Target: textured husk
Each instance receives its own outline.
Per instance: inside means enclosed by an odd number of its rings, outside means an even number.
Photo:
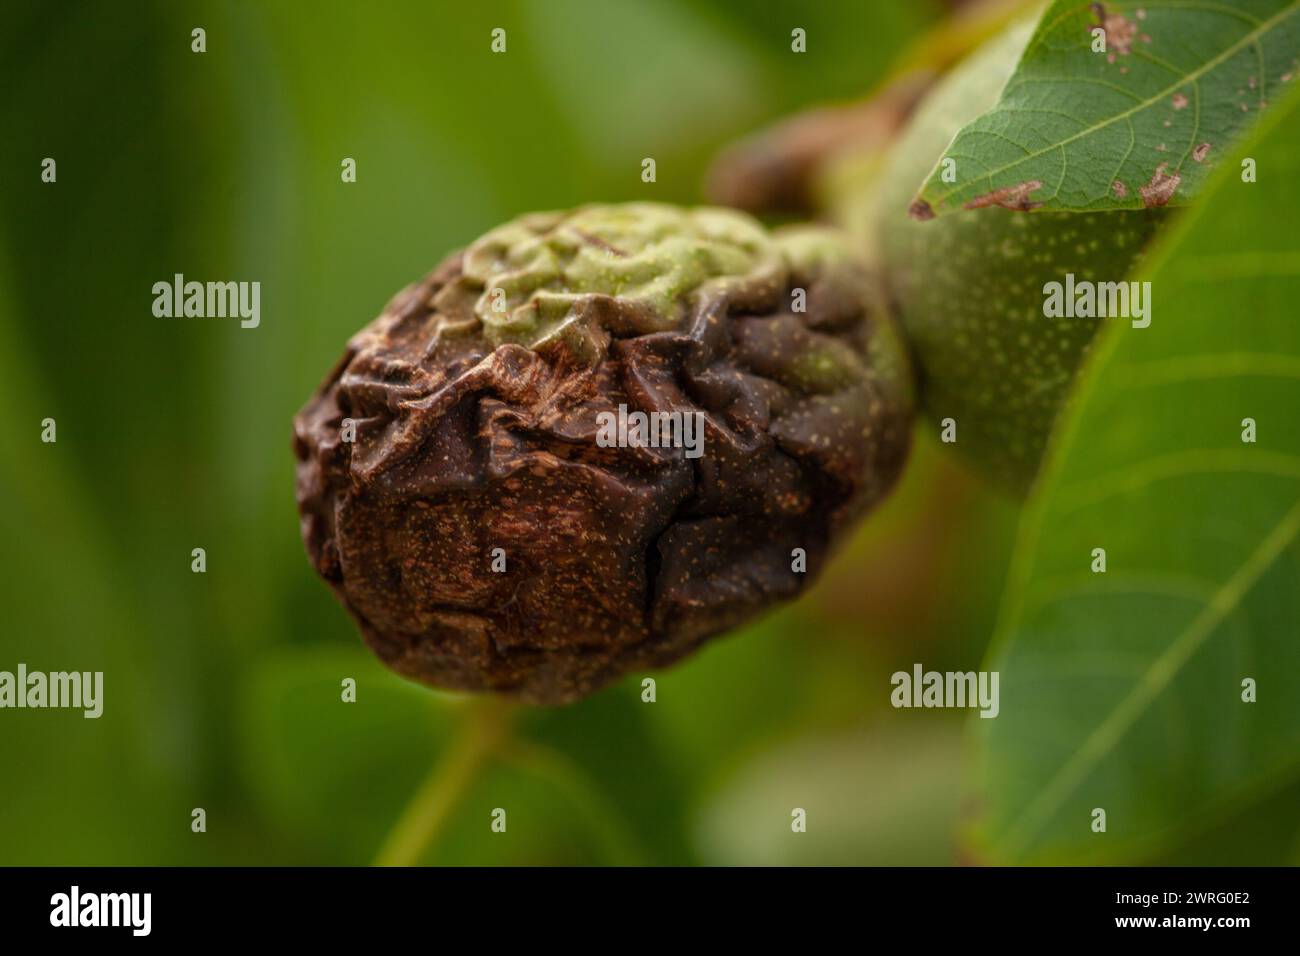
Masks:
[[[434,687],[502,692],[544,705],[577,700],[629,670],[662,666],[804,588],[852,521],[887,493],[906,461],[913,399],[904,349],[876,302],[871,278],[839,253],[839,242],[822,231],[757,236],[747,258],[701,253],[712,265],[664,297],[663,237],[621,250],[618,227],[594,235],[573,222],[607,222],[583,210],[515,222],[562,253],[556,273],[511,294],[505,325],[482,321],[493,283],[519,274],[510,254],[483,257],[492,235],[448,259],[362,330],[294,422],[301,531],[312,563],[356,620],[369,646],[393,670]],[[703,455],[691,460],[680,448],[600,447],[597,416],[620,406],[647,412],[704,413]],[[595,282],[606,291],[574,292],[567,257],[581,255],[626,272],[628,257],[650,257],[647,285]],[[807,289],[807,311],[790,312],[793,288]],[[807,552],[807,574],[791,570],[796,547]],[[355,441],[341,440],[344,419],[356,421]],[[491,570],[497,547],[507,556],[504,574]],[[566,296],[562,310],[537,301]],[[745,273],[716,272],[741,262]],[[484,276],[484,260],[501,271]]]

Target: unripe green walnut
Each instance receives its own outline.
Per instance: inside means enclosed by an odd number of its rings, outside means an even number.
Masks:
[[[911,425],[912,372],[872,280],[846,253],[846,242],[827,229],[766,230],[745,214],[631,203],[525,216],[490,232],[395,298],[380,317],[353,337],[342,360],[295,419],[298,495],[304,541],[314,565],[353,615],[370,647],[395,671],[435,687],[506,692],[536,703],[571,702],[630,670],[669,664],[707,640],[802,590],[853,521],[888,492],[906,459]]]
[[[1045,317],[1043,287],[1072,273],[1078,281],[1123,281],[1165,217],[1162,209],[1090,214],[1030,212],[985,207],[918,221],[907,215],[914,196],[960,128],[994,106],[1031,33],[1033,24],[1024,24],[985,45],[943,79],[925,99],[887,159],[868,215],[851,222],[855,232],[863,227],[872,257],[879,263],[918,367],[920,403],[930,419],[955,421],[956,447],[974,458],[1004,486],[1022,492],[1036,475],[1051,427],[1102,319]]]

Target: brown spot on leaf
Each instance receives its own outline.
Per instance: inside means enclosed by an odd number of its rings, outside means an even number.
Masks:
[[[1176,171],[1171,174],[1167,172],[1168,163],[1160,163],[1157,167],[1151,180],[1139,190],[1144,206],[1148,208],[1158,206],[1164,206],[1169,202],[1181,181],[1181,174]]]
[[[1211,149],[1211,143],[1204,142],[1195,147],[1192,153],[1192,158],[1198,163],[1203,162]]]
[[[997,189],[973,198],[964,204],[964,209],[974,209],[997,206],[1017,211],[1028,211],[1041,206],[1042,202],[1033,202],[1029,200],[1029,194],[1041,188],[1043,184],[1038,180],[1029,180],[1016,185]]]
[[[1172,98],[1172,105],[1175,110],[1181,110],[1187,107],[1189,101],[1187,97],[1180,92],[1175,94]]]
[[[1128,190],[1123,182],[1117,180],[1112,183],[1112,190],[1117,199],[1122,199],[1127,198]]]
[[[1137,25],[1121,14],[1117,13],[1108,13],[1103,3],[1095,2],[1090,6],[1097,19],[1097,24],[1105,31],[1107,50],[1113,50],[1120,55],[1127,55],[1130,51],[1132,43],[1137,32]],[[1113,63],[1113,57],[1107,58]]]
[[[918,221],[927,221],[935,218],[935,213],[930,205],[927,201],[918,198],[911,203],[908,209],[908,214],[911,219]]]

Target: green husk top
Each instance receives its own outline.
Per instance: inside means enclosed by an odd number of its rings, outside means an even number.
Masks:
[[[512,342],[536,349],[558,339],[567,342],[576,354],[594,361],[607,334],[638,335],[682,328],[695,294],[721,292],[733,287],[759,288],[788,283],[792,274],[816,273],[846,255],[834,234],[812,228],[770,233],[748,215],[719,207],[682,208],[653,202],[587,206],[568,211],[528,214],[492,230],[470,245],[463,255],[460,277],[441,290],[433,303],[441,319],[439,334],[478,333],[493,347]]]

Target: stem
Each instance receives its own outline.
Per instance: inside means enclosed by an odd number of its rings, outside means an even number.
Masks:
[[[509,735],[512,704],[489,695],[471,702],[467,708],[458,734],[451,747],[435,765],[414,795],[391,830],[375,860],[376,866],[411,866],[416,864],[430,848],[458,803],[469,789],[478,773]]]

